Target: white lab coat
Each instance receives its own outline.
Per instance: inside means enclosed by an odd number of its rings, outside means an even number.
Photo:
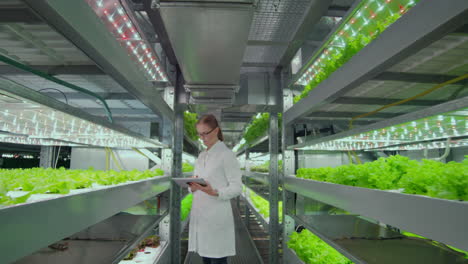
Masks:
[[[195,164],[194,174],[207,181],[220,193],[218,197],[208,195],[201,191],[194,191],[193,196],[192,208],[190,214],[189,237],[188,251],[196,252],[202,257],[219,258],[235,255],[235,231],[234,222],[230,200],[240,194],[242,190],[242,186],[240,166],[235,154],[220,140],[207,151],[203,151],[199,156]]]

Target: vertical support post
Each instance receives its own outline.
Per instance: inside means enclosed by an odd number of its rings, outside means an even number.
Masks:
[[[161,169],[167,173],[172,173],[173,162],[173,151],[171,147],[172,143],[173,128],[172,121],[166,117],[162,117],[160,128],[160,141],[170,147],[161,150],[161,160],[162,162]],[[159,223],[159,235],[162,241],[170,242],[170,213]],[[174,107],[174,87],[166,87],[164,91],[164,99],[171,109],[175,108]],[[160,202],[161,208],[159,209],[163,212],[170,209],[170,191],[167,191],[160,195]]]
[[[174,120],[173,147],[172,177],[182,177],[182,159],[184,128],[183,107],[180,101],[180,95],[183,90],[180,68],[177,68],[174,97],[174,110],[175,116]],[[180,217],[181,189],[175,182],[171,181],[170,208],[170,239],[171,259],[171,263],[176,264],[181,263],[181,228]]]
[[[270,243],[269,248],[269,263],[274,264],[278,263],[278,255],[279,237],[280,229],[278,213],[278,201],[279,193],[278,189],[279,185],[278,160],[279,150],[278,142],[279,138],[278,123],[278,113],[274,111],[270,113],[269,128],[269,143],[270,159],[269,172],[270,176],[269,193],[269,205],[270,209],[269,228]]]
[[[49,168],[53,167],[54,159],[54,152],[53,154],[54,147],[52,146],[41,146],[40,153],[40,167],[45,168]]]
[[[246,214],[245,221],[245,225],[249,230],[249,224],[250,212],[247,200],[250,194],[251,193],[247,192],[245,193],[246,197],[245,208],[245,216]],[[249,151],[247,148],[245,151],[245,170],[246,172],[250,171],[250,166],[248,166],[249,152]],[[245,177],[245,182],[247,187],[247,184],[249,179]]]
[[[283,184],[283,191],[282,195],[283,201],[283,252],[287,251],[287,241],[289,240],[289,236],[294,232],[295,228],[295,223],[291,215],[295,215],[295,194],[286,190],[285,186]],[[284,177],[287,176],[295,174],[295,154],[293,150],[287,150],[287,146],[293,145],[294,141],[294,130],[293,126],[286,126],[283,121],[282,128],[282,138],[283,160],[283,166],[282,181],[284,184]],[[283,89],[283,103],[284,111],[291,107],[293,104],[293,92],[289,89]],[[283,263],[287,263],[287,259],[283,258]]]

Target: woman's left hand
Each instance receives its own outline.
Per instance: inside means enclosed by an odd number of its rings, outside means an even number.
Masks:
[[[206,185],[207,186],[203,186],[197,183],[191,183],[191,186],[195,187],[193,189],[199,190],[204,192],[209,195],[214,196],[218,196],[218,192],[214,189],[212,188],[211,184],[207,181],[205,179]]]

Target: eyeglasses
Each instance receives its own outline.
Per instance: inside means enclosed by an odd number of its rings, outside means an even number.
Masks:
[[[217,127],[216,127],[211,130],[207,132],[197,133],[199,137],[205,137],[214,131]]]

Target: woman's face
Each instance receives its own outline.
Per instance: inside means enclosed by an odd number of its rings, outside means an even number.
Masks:
[[[205,124],[198,124],[196,127],[197,132],[199,137],[201,138],[203,142],[208,148],[215,144],[218,139],[217,135],[219,130],[218,126],[214,129],[211,128]]]

